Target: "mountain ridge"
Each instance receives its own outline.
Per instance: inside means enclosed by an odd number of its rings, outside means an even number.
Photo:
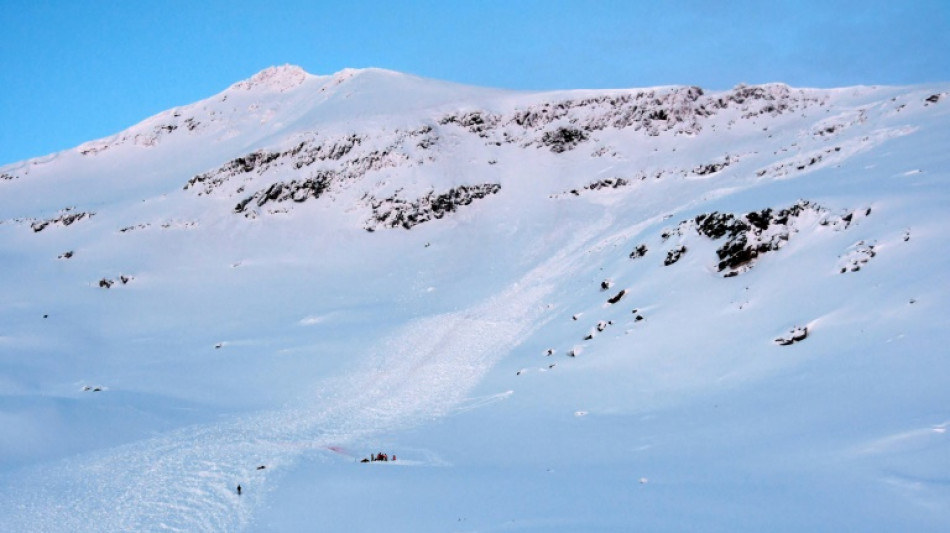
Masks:
[[[0,414],[7,431],[0,433],[0,531],[307,531],[317,522],[329,530],[561,530],[907,529],[939,531],[950,517],[946,319],[950,314],[948,202],[950,123],[945,86],[797,90],[777,83],[710,93],[696,87],[532,93],[471,88],[373,69],[316,76],[288,65],[265,70],[207,99],[160,113],[122,132],[51,156],[0,167]],[[395,462],[359,462],[380,452],[399,457]]]
[[[465,87],[510,95],[548,95],[560,98],[560,95],[578,95],[590,93],[603,94],[667,90],[687,87],[671,85],[646,88],[590,89],[534,91],[516,91],[501,89],[478,88],[471,86],[425,78],[377,67],[355,68],[346,68],[332,74],[324,75],[316,75],[308,73],[298,66],[288,64],[281,66],[274,66],[266,68],[244,80],[236,82],[221,92],[194,103],[175,107],[151,116],[115,134],[87,142],[74,149],[79,151],[90,150],[94,146],[123,135],[127,137],[134,133],[142,136],[144,132],[132,132],[136,129],[150,129],[145,127],[162,121],[158,119],[174,116],[182,110],[225,96],[230,91],[242,90],[246,91],[256,87],[267,87],[275,83],[277,92],[295,89],[307,81],[322,82],[318,89],[326,89],[328,85],[338,85],[356,76],[375,74],[414,80],[420,82],[457,87]],[[878,86],[855,86],[831,89],[795,89],[799,91],[835,92],[870,89],[875,90],[889,88]],[[41,160],[72,150],[68,149],[63,151],[3,165],[5,169],[9,167],[21,166],[25,163]],[[792,89],[779,81],[751,86],[750,87]],[[713,94],[728,93],[750,86],[740,83],[731,90],[714,91]],[[921,88],[934,85],[920,85]]]
[[[409,135],[421,135],[441,126],[457,125],[496,143],[548,146],[553,150],[569,150],[586,141],[591,132],[632,127],[653,136],[674,127],[677,134],[691,135],[702,127],[703,119],[734,106],[743,110],[741,119],[746,120],[762,113],[778,115],[789,112],[788,106],[809,105],[816,98],[829,98],[838,91],[811,92],[791,89],[781,83],[752,87],[739,86],[730,91],[708,95],[698,88],[672,87],[668,88],[597,91],[598,97],[549,100],[553,96],[566,93],[519,93],[512,102],[510,93],[501,93],[501,100],[489,98],[499,104],[482,105],[483,109],[469,109],[454,103],[455,113],[436,105],[436,114],[401,126],[411,128]],[[340,136],[354,134],[353,129],[340,128],[315,116],[295,126],[288,126],[301,112],[292,112],[290,117],[282,116],[281,108],[288,107],[278,99],[269,104],[251,100],[230,108],[230,113],[244,118],[238,124],[228,125],[229,119],[217,127],[212,123],[221,121],[222,112],[207,108],[212,103],[226,103],[229,94],[239,88],[249,87],[261,80],[284,84],[280,76],[300,82],[318,83],[306,93],[316,95],[355,76],[382,74],[387,77],[429,84],[428,80],[379,69],[347,70],[328,76],[311,76],[297,66],[267,69],[206,100],[158,114],[116,135],[82,145],[76,149],[82,156],[94,156],[106,150],[128,144],[143,148],[155,147],[167,136],[202,135],[205,128],[211,127],[215,145],[224,143],[232,161],[239,157],[252,157],[266,146],[285,146],[306,142],[308,137],[318,139],[322,135],[313,129],[319,124]],[[3,167],[4,181],[14,181],[40,163],[40,159]],[[241,128],[249,129],[248,117],[266,128],[277,128],[273,135],[255,135],[233,143]],[[193,161],[201,156],[181,147],[186,153],[173,157]],[[532,139],[529,129],[538,130],[550,125],[559,126],[542,132],[540,138]],[[188,115],[187,110],[198,110],[199,106],[205,110],[205,120]],[[371,128],[395,129],[398,135],[399,126],[376,123]],[[48,161],[73,152],[67,151],[42,159]],[[507,114],[489,111],[500,106],[508,108]],[[202,171],[197,165],[193,167],[192,180]],[[300,107],[302,103],[293,100],[289,107]],[[826,126],[832,131],[846,124]],[[606,152],[611,146],[599,146],[598,150]],[[376,113],[389,113],[377,105]],[[540,98],[541,104],[525,104]],[[439,137],[428,134],[429,142]]]

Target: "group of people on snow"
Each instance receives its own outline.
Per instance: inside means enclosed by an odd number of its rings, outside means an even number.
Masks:
[[[370,458],[365,458],[359,461],[363,463],[380,461],[387,462],[391,460],[396,462],[396,457],[394,454],[390,460],[389,455],[381,452],[374,455],[370,454]]]

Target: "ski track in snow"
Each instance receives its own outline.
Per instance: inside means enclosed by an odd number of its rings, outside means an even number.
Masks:
[[[308,451],[323,450],[454,413],[460,404],[467,409],[466,395],[489,369],[525,337],[546,322],[544,300],[577,263],[578,256],[611,223],[606,218],[585,228],[566,247],[497,295],[466,310],[416,320],[377,346],[366,367],[319,387],[314,396],[294,407],[234,417],[220,423],[187,427],[154,438],[26,469],[5,480],[0,488],[4,509],[0,516],[0,531],[74,532],[89,531],[241,531],[253,523],[254,509],[266,501],[268,489],[278,482],[281,470],[291,467]],[[242,496],[235,493],[238,482],[245,486]]]

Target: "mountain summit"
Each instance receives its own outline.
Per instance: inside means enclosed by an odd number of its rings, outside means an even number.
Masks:
[[[714,92],[692,87],[526,92],[470,87],[379,69],[350,70],[317,77],[290,65],[264,70],[204,100],[160,113],[124,131],[57,154],[0,167],[0,373],[1,531],[301,531],[456,530],[942,530],[950,519],[947,360],[950,174],[950,85],[800,89],[776,83]]]

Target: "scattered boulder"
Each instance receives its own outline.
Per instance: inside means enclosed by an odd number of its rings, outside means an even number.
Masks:
[[[852,246],[848,252],[842,256],[839,266],[839,273],[855,272],[860,271],[862,267],[869,262],[872,258],[876,257],[875,245],[862,240]]]
[[[591,183],[585,186],[584,188],[592,191],[600,189],[616,189],[628,185],[629,181],[623,178],[606,178]]]
[[[69,226],[76,222],[87,218],[91,218],[96,213],[88,212],[80,212],[74,211],[74,208],[70,207],[60,211],[58,215],[50,219],[35,221],[31,224],[31,229],[36,233],[41,232],[49,226],[54,225]]]
[[[685,254],[687,250],[686,246],[682,245],[669,251],[664,261],[664,266],[669,266],[675,263]]]
[[[595,181],[588,184],[579,189],[571,189],[564,194],[568,193],[574,196],[580,196],[583,191],[595,191],[603,189],[617,189],[629,185],[631,181],[620,177],[614,178],[607,178]],[[557,198],[561,195],[552,195],[551,198]]]
[[[713,174],[718,172],[725,168],[734,162],[728,154],[723,161],[704,164],[698,166],[692,169],[692,173],[698,176],[704,176]]]
[[[615,304],[618,302],[626,295],[627,291],[626,289],[623,289],[614,296],[608,299],[607,303],[611,304]]]
[[[774,342],[783,346],[790,345],[805,339],[808,335],[808,328],[796,326],[787,334],[781,337],[774,339]]]
[[[105,278],[105,277],[99,280],[98,287],[108,289],[112,287],[117,283],[121,283],[123,285],[127,284],[134,279],[132,276],[124,275],[120,275],[117,280],[115,279]]]
[[[640,244],[630,253],[629,258],[632,259],[637,259],[641,257],[645,256],[648,250],[645,244]]]

